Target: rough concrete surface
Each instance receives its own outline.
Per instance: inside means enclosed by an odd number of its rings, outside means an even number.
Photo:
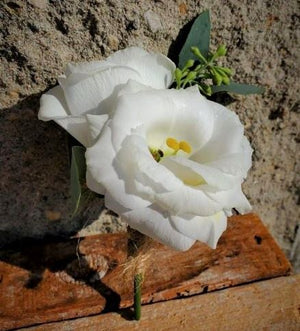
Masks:
[[[299,8],[296,0],[243,1],[231,0],[173,0],[148,1],[94,0],[87,1],[73,0],[60,1],[48,0],[5,0],[0,2],[0,113],[1,179],[0,240],[1,244],[23,237],[43,237],[49,235],[70,235],[83,228],[83,232],[124,230],[125,226],[116,216],[103,208],[102,198],[94,200],[80,216],[71,221],[69,199],[69,151],[67,134],[54,123],[45,123],[37,120],[40,94],[55,84],[66,63],[102,59],[117,50],[130,45],[142,46],[150,51],[158,51],[173,57],[179,49],[188,27],[188,23],[205,9],[210,9],[212,24],[212,48],[224,42],[228,47],[228,65],[234,68],[237,81],[263,85],[267,89],[263,96],[238,97],[229,107],[237,112],[245,126],[245,131],[254,149],[253,165],[243,189],[253,205],[254,211],[258,213],[288,257],[299,267],[299,232],[296,240],[299,223],[299,207],[297,183],[299,170],[297,159],[299,136],[299,84],[299,57],[297,53],[299,34]],[[99,221],[92,223],[100,215]]]

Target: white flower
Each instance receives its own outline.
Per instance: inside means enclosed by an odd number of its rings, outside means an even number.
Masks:
[[[131,81],[127,86],[125,92],[121,92],[117,98],[114,111],[104,127],[95,145],[87,149],[86,157],[87,163],[87,183],[90,189],[105,195],[105,205],[126,220],[131,227],[165,244],[180,250],[186,250],[197,240],[204,242],[215,249],[219,237],[226,228],[227,216],[231,214],[231,209],[235,208],[241,213],[248,212],[251,208],[241,189],[241,185],[251,165],[252,150],[243,132],[243,127],[236,114],[221,105],[207,100],[194,88],[183,90],[156,90],[138,86]]]
[[[59,124],[85,146],[91,145],[88,126],[88,122],[92,121],[97,130],[101,129],[108,117],[108,114],[114,100],[114,96],[122,87],[130,79],[151,87],[159,89],[168,88],[172,82],[175,66],[173,62],[161,54],[151,54],[140,48],[136,47],[131,47],[114,53],[104,61],[99,61],[77,64],[67,64],[65,75],[58,79],[60,85],[52,89],[42,96],[40,110],[38,115],[39,119],[46,121],[53,120]],[[102,115],[95,118],[95,114]]]

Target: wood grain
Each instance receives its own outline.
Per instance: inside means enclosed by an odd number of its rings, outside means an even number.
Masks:
[[[0,325],[3,330],[53,321],[57,321],[117,310],[117,309],[132,306],[132,285],[133,271],[126,267],[128,242],[126,234],[107,234],[83,238],[78,246],[77,239],[62,242],[42,243],[28,243],[17,248],[2,250],[0,254]],[[149,303],[202,293],[255,281],[289,274],[291,269],[289,263],[257,215],[250,214],[242,216],[235,216],[229,219],[228,228],[221,238],[217,249],[213,250],[203,244],[197,243],[188,252],[178,252],[154,242],[148,251],[143,288],[142,303]]]
[[[273,330],[284,331],[298,331],[300,327],[300,275],[282,277],[218,291],[203,295],[199,295],[184,299],[172,300],[142,307],[142,319],[138,322],[126,319],[126,312],[110,313],[68,321],[53,323],[27,329],[25,331],[52,331],[56,330],[65,331],[87,330],[92,331],[105,330],[116,331],[139,330],[187,330],[232,331],[236,330],[241,331]]]

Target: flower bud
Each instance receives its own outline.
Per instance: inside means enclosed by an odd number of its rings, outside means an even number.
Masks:
[[[212,90],[210,86],[208,85],[203,85],[201,86],[203,90],[203,91],[206,95],[211,96],[212,92]]]
[[[222,71],[228,76],[230,76],[234,73],[233,72],[230,68],[224,67],[222,67]]]
[[[224,45],[220,45],[217,50],[216,53],[218,57],[225,56],[227,51],[226,46]]]
[[[189,59],[186,63],[183,70],[190,68],[193,66],[195,61],[191,59]]]
[[[178,68],[176,68],[175,71],[175,77],[176,81],[180,82],[179,81],[181,80],[182,76],[182,71]]]
[[[230,79],[226,76],[222,78],[222,82],[226,85],[229,85],[230,81]]]
[[[195,79],[197,75],[198,74],[194,71],[190,71],[192,72],[188,72],[190,73],[188,74],[186,79],[188,80],[186,81],[191,81]]]
[[[193,46],[192,48],[191,46],[191,50],[194,55],[200,58],[202,57],[202,55],[198,47]]]
[[[214,70],[214,75],[212,79],[213,79],[213,83],[218,86],[221,85],[223,79],[224,78],[220,75],[215,71]]]

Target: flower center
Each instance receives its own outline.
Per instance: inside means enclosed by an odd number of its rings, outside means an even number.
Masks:
[[[165,142],[167,147],[166,150],[162,149],[149,148],[150,151],[154,159],[158,162],[164,157],[168,156],[172,156],[177,154],[177,152],[181,150],[186,153],[189,154],[191,153],[192,149],[189,143],[185,141],[178,141],[177,139],[170,137],[168,137]]]

